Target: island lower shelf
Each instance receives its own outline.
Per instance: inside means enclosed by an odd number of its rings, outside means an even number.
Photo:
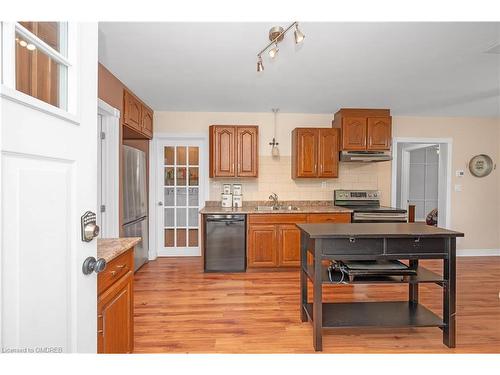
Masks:
[[[341,303],[322,303],[322,328],[343,328],[366,327],[443,327],[444,325],[442,318],[432,312],[421,304],[416,304],[406,301],[399,302],[363,302]],[[301,305],[307,315],[309,320],[313,322],[313,304],[308,303]]]
[[[356,284],[401,283],[413,284],[424,283],[434,283],[443,286],[444,280],[442,276],[424,267],[419,266],[415,275],[409,275],[404,277],[400,276],[369,276],[357,277],[352,281],[350,281],[348,276],[345,276],[343,280],[340,272],[334,272],[331,281],[328,275],[328,266],[322,264],[321,271],[321,279],[323,284],[331,284],[335,285],[350,284]],[[309,263],[306,267],[302,266],[302,270],[310,280],[314,282],[315,267]]]

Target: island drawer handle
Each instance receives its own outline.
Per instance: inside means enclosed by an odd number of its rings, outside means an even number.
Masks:
[[[356,240],[355,238],[351,237],[350,236],[349,241],[350,243],[354,243]]]
[[[416,237],[418,238],[415,238],[414,242],[417,243],[421,242],[420,241],[420,237]]]

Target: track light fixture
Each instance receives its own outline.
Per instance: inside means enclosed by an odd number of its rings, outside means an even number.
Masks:
[[[263,61],[262,63],[262,58],[259,54],[258,58],[257,67],[257,72],[262,72],[264,70]]]
[[[300,30],[297,22],[294,22],[285,29],[280,26],[276,26],[270,29],[269,33],[269,37],[270,43],[257,54],[258,59],[257,66],[257,71],[260,72],[264,70],[262,59],[262,53],[268,51],[269,57],[273,59],[277,56],[279,50],[278,43],[284,39],[284,36],[291,28],[295,27],[294,35],[295,43],[298,44],[304,40],[305,36]]]

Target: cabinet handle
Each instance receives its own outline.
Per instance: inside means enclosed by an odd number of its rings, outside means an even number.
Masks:
[[[126,264],[122,264],[124,265],[119,265],[115,267],[121,269],[122,269],[126,267]]]
[[[111,276],[114,277],[116,275],[117,271],[110,271]]]

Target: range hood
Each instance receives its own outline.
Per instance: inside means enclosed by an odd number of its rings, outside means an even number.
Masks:
[[[392,160],[392,156],[390,151],[340,151],[340,162],[375,162],[388,161]]]

